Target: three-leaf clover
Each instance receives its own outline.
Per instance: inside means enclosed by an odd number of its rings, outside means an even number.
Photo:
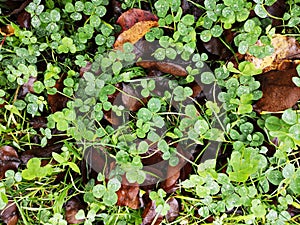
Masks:
[[[25,179],[29,180],[33,180],[37,178],[42,178],[52,173],[53,171],[53,170],[52,166],[48,164],[48,165],[41,167],[41,160],[38,158],[32,158],[28,161],[27,165],[27,169],[24,169],[22,172],[22,177]]]

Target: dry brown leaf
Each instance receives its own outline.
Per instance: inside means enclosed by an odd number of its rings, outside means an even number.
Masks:
[[[168,73],[173,75],[176,76],[187,76],[188,74],[186,70],[181,66],[177,64],[169,62],[154,61],[148,60],[144,60],[136,63],[137,65],[147,69],[155,69],[160,71],[164,73]]]
[[[300,54],[300,45],[294,37],[288,37],[283,35],[277,34],[275,34],[272,39],[271,42],[274,48],[274,50],[273,54],[262,59],[257,58],[252,55],[248,53],[246,54],[245,59],[250,62],[254,63],[255,67],[263,70],[263,72],[267,72],[273,70],[284,70],[288,68],[289,68],[291,63],[294,62],[299,64],[300,62],[300,61],[296,60],[291,60],[294,59],[299,58]],[[260,41],[259,43],[258,41],[257,45],[261,45]]]
[[[300,88],[295,85],[292,80],[292,77],[298,77],[297,71],[293,68],[294,69],[290,69],[283,71],[272,71],[256,76],[257,80],[260,81],[263,94],[263,96],[253,107],[254,110],[258,112],[266,111],[271,112],[276,112],[284,110],[289,108],[295,105],[300,98]]]
[[[159,26],[157,21],[142,21],[135,24],[129,29],[120,34],[114,44],[114,48],[116,49],[120,49],[121,50],[124,43],[128,42],[132,44],[134,44],[143,37],[146,33],[150,31],[150,28]]]
[[[145,10],[140,9],[132,8],[121,15],[116,22],[118,24],[122,27],[122,32],[129,29],[136,23],[143,21],[158,21],[158,17],[150,12]]]

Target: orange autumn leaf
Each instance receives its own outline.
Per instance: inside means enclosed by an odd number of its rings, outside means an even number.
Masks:
[[[4,36],[10,36],[14,35],[14,27],[13,29],[12,25],[9,24],[0,28],[0,34]]]
[[[127,42],[134,44],[143,37],[146,33],[150,31],[150,28],[159,26],[157,21],[142,21],[135,24],[129,29],[120,34],[114,44],[114,48],[117,49],[122,49],[123,44]]]

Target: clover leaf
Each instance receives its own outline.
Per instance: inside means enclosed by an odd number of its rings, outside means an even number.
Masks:
[[[53,170],[52,166],[48,164],[48,165],[41,167],[41,160],[38,158],[33,158],[29,160],[27,164],[27,169],[24,169],[22,172],[22,177],[25,179],[29,180],[33,180],[37,178],[42,178],[46,176],[51,174],[53,171]]]

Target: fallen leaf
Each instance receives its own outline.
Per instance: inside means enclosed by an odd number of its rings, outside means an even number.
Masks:
[[[162,215],[157,215],[156,209],[156,205],[155,201],[149,200],[147,197],[145,201],[148,203],[145,206],[145,208],[142,214],[143,221],[141,225],[158,225],[162,223],[163,217]],[[175,220],[179,215],[179,205],[178,201],[174,198],[171,198],[167,200],[168,205],[169,203],[170,208],[167,213],[165,217],[168,222],[171,222]]]
[[[36,116],[38,117],[35,117],[29,122],[33,129],[46,128],[47,128],[47,118],[40,116]]]
[[[14,8],[14,10],[8,15],[10,16],[15,14],[19,14],[20,12],[24,11],[24,10],[29,3],[33,1],[31,0],[25,0],[27,1],[21,0],[17,0],[14,2],[18,2],[22,3],[22,4],[18,6],[16,5],[18,8]],[[14,1],[9,1],[12,2]]]
[[[273,27],[277,26],[282,25],[282,20],[280,19],[276,19],[276,17],[281,19],[286,11],[286,1],[284,0],[277,0],[273,5],[265,7],[268,13],[274,17],[271,17],[272,21],[272,25]]]
[[[121,103],[126,109],[127,110],[134,112],[138,111],[142,106],[146,104],[148,99],[146,98],[145,98],[141,95],[142,87],[133,87],[129,85],[123,85],[121,97],[122,102],[119,102],[118,96],[116,100],[116,101],[113,102],[118,104]]]
[[[124,174],[122,177],[122,183],[121,187],[116,193],[118,196],[117,206],[127,206],[133,209],[137,209],[140,208],[140,204],[139,191],[140,191],[139,186],[137,183],[129,183],[126,178]]]
[[[160,71],[164,73],[168,73],[173,75],[176,76],[183,76],[183,77],[188,75],[186,70],[183,67],[178,64],[177,64],[170,62],[153,61],[147,60],[143,60],[136,63],[137,66],[140,66],[147,69],[155,69]]]
[[[146,176],[145,180],[141,185],[140,183],[140,188],[145,191],[150,190],[152,190],[159,186],[159,182],[160,183],[163,176],[164,176],[160,166],[156,168],[155,165],[154,166],[150,166],[143,168],[143,172],[144,170],[146,172]]]
[[[13,29],[12,25],[8,24],[9,25],[6,25],[0,28],[0,34],[2,34],[4,36],[10,36],[14,35],[14,27]]]
[[[15,149],[10,146],[3,146],[1,147],[0,148],[0,179],[4,178],[5,176],[5,172],[8,170],[17,170],[20,163],[20,161],[17,153]]]
[[[1,219],[5,224],[10,225],[16,225],[18,222],[18,209],[16,205],[13,201],[8,201],[8,202],[4,209],[0,211],[0,215]]]
[[[272,55],[262,58],[262,59],[254,57],[254,56],[248,53],[246,53],[245,59],[248,61],[252,62],[255,66],[255,67],[263,70],[263,72],[267,72],[273,70],[284,70],[290,67],[290,65],[294,62],[299,65],[300,61],[298,60],[292,60],[299,58],[300,54],[300,45],[298,41],[293,37],[288,37],[283,35],[277,34],[275,34],[272,38],[271,43],[274,47],[274,51]],[[257,45],[262,45],[261,42],[257,42]]]
[[[132,44],[134,44],[143,37],[146,33],[150,31],[150,28],[159,26],[157,21],[142,21],[137,23],[136,23],[129,29],[121,33],[118,37],[114,44],[114,48],[116,49],[120,49],[121,50],[124,43],[128,42]]]
[[[298,77],[297,71],[293,68],[294,69],[290,69],[283,71],[270,71],[266,73],[256,76],[256,78],[261,84],[261,88],[264,96],[253,105],[253,109],[258,112],[266,111],[271,112],[276,112],[284,110],[289,108],[295,105],[300,98],[300,88],[295,85],[292,80],[292,77]]]
[[[204,47],[207,51],[209,53],[218,57],[215,59],[229,59],[232,55],[231,51],[228,48],[219,38],[212,37],[210,41],[206,42],[202,42],[202,43]],[[230,38],[231,33],[227,35],[229,40]],[[229,33],[228,31],[227,33]],[[215,58],[214,56],[213,58]]]
[[[47,141],[47,145],[45,147],[41,147],[36,145],[33,145],[32,148],[21,153],[20,158],[23,164],[27,164],[28,160],[34,157],[43,158],[47,158],[51,157],[53,152],[60,153],[63,145],[63,142],[62,142],[66,137],[67,136],[57,135],[54,134],[59,134],[55,129],[52,133],[52,137],[51,139]],[[40,141],[36,142],[39,143]]]
[[[21,28],[25,28],[29,29],[31,25],[31,17],[30,13],[26,12],[27,11],[23,11],[18,15],[17,20],[17,21]]]
[[[187,14],[195,15],[194,16],[196,22],[205,12],[205,10],[199,7],[195,7],[195,5],[193,4],[203,5],[204,1],[205,0],[195,0],[191,1],[187,0],[182,0],[181,3],[181,7],[183,11],[183,16]]]
[[[80,77],[83,77],[85,72],[90,72],[92,67],[92,63],[88,61],[89,62],[87,62],[85,67],[81,67],[80,69],[80,73],[79,71],[80,74]]]
[[[32,77],[31,75],[26,83],[22,85],[18,94],[18,98],[24,98],[27,94],[28,93],[34,93],[33,86],[34,82],[38,79],[36,77]]]
[[[172,193],[176,191],[178,187],[177,186],[178,179],[182,176],[184,179],[186,176],[186,172],[189,171],[189,166],[185,167],[187,164],[188,162],[183,158],[191,159],[191,154],[190,154],[188,149],[185,149],[185,151],[182,150],[180,145],[177,145],[177,151],[182,155],[184,155],[184,158],[180,157],[179,156],[179,161],[177,165],[173,166],[168,165],[167,169],[167,173],[166,178],[162,183],[161,187],[168,193]]]
[[[164,161],[162,157],[162,152],[158,150],[157,145],[157,143],[152,144],[149,142],[148,141],[149,147],[147,153],[141,154],[141,160],[144,166],[154,165]],[[162,169],[161,170],[162,172]]]
[[[85,220],[77,220],[75,217],[78,211],[82,209],[85,209],[86,207],[78,197],[73,197],[69,200],[68,200],[65,206],[66,213],[65,214],[66,220],[68,223],[69,224],[78,224],[83,222]]]
[[[84,150],[84,160],[81,161],[81,170],[83,182],[86,183],[89,179],[94,178],[96,179],[99,172],[101,172],[107,175],[109,173],[108,169],[109,170],[106,166],[111,164],[113,160],[106,152],[108,150],[98,147],[90,147]]]
[[[48,95],[48,103],[50,107],[52,113],[54,113],[61,110],[66,107],[67,101],[68,103],[69,98],[59,93],[57,93],[53,95]],[[67,75],[65,74],[63,74],[60,79],[56,81],[55,87],[59,92],[63,92],[64,85],[63,82]]]
[[[158,217],[156,211],[156,206],[155,201],[149,201],[146,205],[144,210],[142,214],[142,216],[143,220],[141,225],[157,225],[161,224],[162,220],[163,220],[163,216],[162,215],[158,215]]]
[[[158,17],[150,12],[145,10],[134,8],[131,9],[127,11],[122,14],[121,15],[116,22],[118,24],[121,26],[122,30],[121,32],[123,32],[129,29],[137,23],[143,21],[158,21]]]
[[[179,204],[177,200],[178,199],[173,198],[169,198],[167,202],[170,206],[170,211],[169,209],[165,217],[168,222],[173,222],[179,215]]]

